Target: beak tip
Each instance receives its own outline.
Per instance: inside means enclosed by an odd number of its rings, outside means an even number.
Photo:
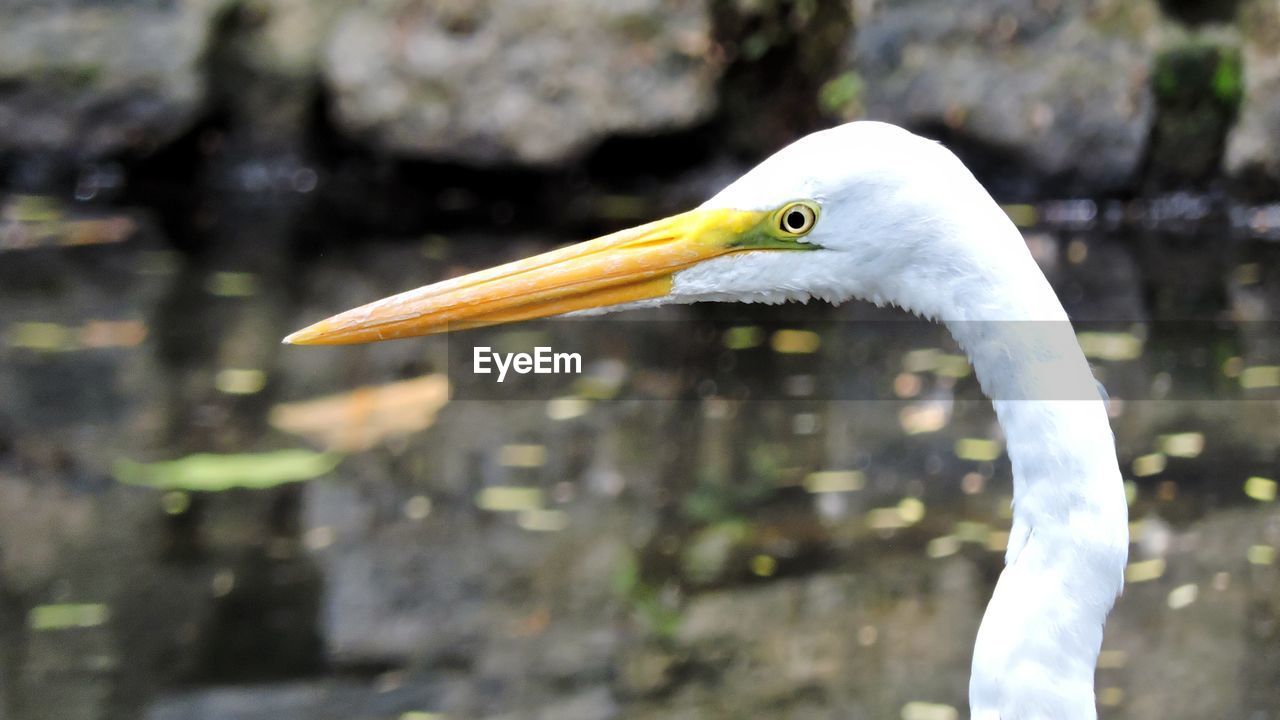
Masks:
[[[317,332],[315,326],[310,326],[294,332],[281,339],[281,343],[287,345],[306,345],[315,344],[315,340],[322,334]]]

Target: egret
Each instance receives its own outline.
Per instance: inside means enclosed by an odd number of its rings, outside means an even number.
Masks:
[[[1014,477],[1013,518],[1004,566],[976,635],[969,688],[970,713],[975,720],[1078,720],[1096,717],[1094,675],[1107,615],[1122,587],[1128,547],[1127,504],[1104,400],[1058,299],[1013,223],[957,157],[941,145],[889,124],[863,121],[810,134],[773,155],[696,209],[589,241],[396,295],[323,320],[285,338],[296,345],[361,343],[564,314],[697,301],[782,302],[818,299],[838,303],[855,298],[893,305],[945,325],[967,355],[1003,431]]]

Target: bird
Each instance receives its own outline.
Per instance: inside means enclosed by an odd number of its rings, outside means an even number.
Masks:
[[[364,343],[565,314],[588,314],[640,307],[708,301],[759,303],[820,300],[836,304],[855,299],[893,306],[944,325],[968,357],[980,387],[992,402],[1013,474],[1012,524],[1003,567],[976,634],[970,672],[969,711],[974,720],[1077,720],[1097,718],[1094,678],[1105,622],[1123,586],[1128,550],[1128,509],[1106,403],[1061,303],[1014,223],[957,156],[943,145],[890,123],[859,120],[808,134],[770,156],[695,209],[585,242],[394,295],[322,320],[285,338],[292,345]]]

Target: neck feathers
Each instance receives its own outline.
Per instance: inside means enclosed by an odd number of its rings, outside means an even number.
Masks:
[[[1120,589],[1127,552],[1127,507],[1104,403],[1063,308],[1014,227],[1002,215],[985,224],[987,237],[960,237],[957,247],[978,249],[967,261],[972,272],[956,274],[942,307],[930,308],[965,349],[984,390],[991,398],[1006,440],[1014,477],[1014,518],[1005,565],[977,638],[970,692],[973,717],[1012,720],[1095,717],[1093,679],[1105,619]]]

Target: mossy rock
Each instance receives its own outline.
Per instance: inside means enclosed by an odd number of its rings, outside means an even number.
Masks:
[[[1213,104],[1228,112],[1234,112],[1243,98],[1243,71],[1240,51],[1237,46],[1200,40],[1192,41],[1165,51],[1157,56],[1153,75],[1156,97],[1161,106],[1189,106]]]
[[[1157,120],[1154,128],[1148,178],[1157,185],[1182,185],[1199,182],[1213,176],[1220,163],[1226,135],[1237,115],[1244,93],[1242,61],[1239,47],[1233,41],[1193,38],[1164,51],[1157,56],[1152,75],[1152,84],[1157,106]]]

